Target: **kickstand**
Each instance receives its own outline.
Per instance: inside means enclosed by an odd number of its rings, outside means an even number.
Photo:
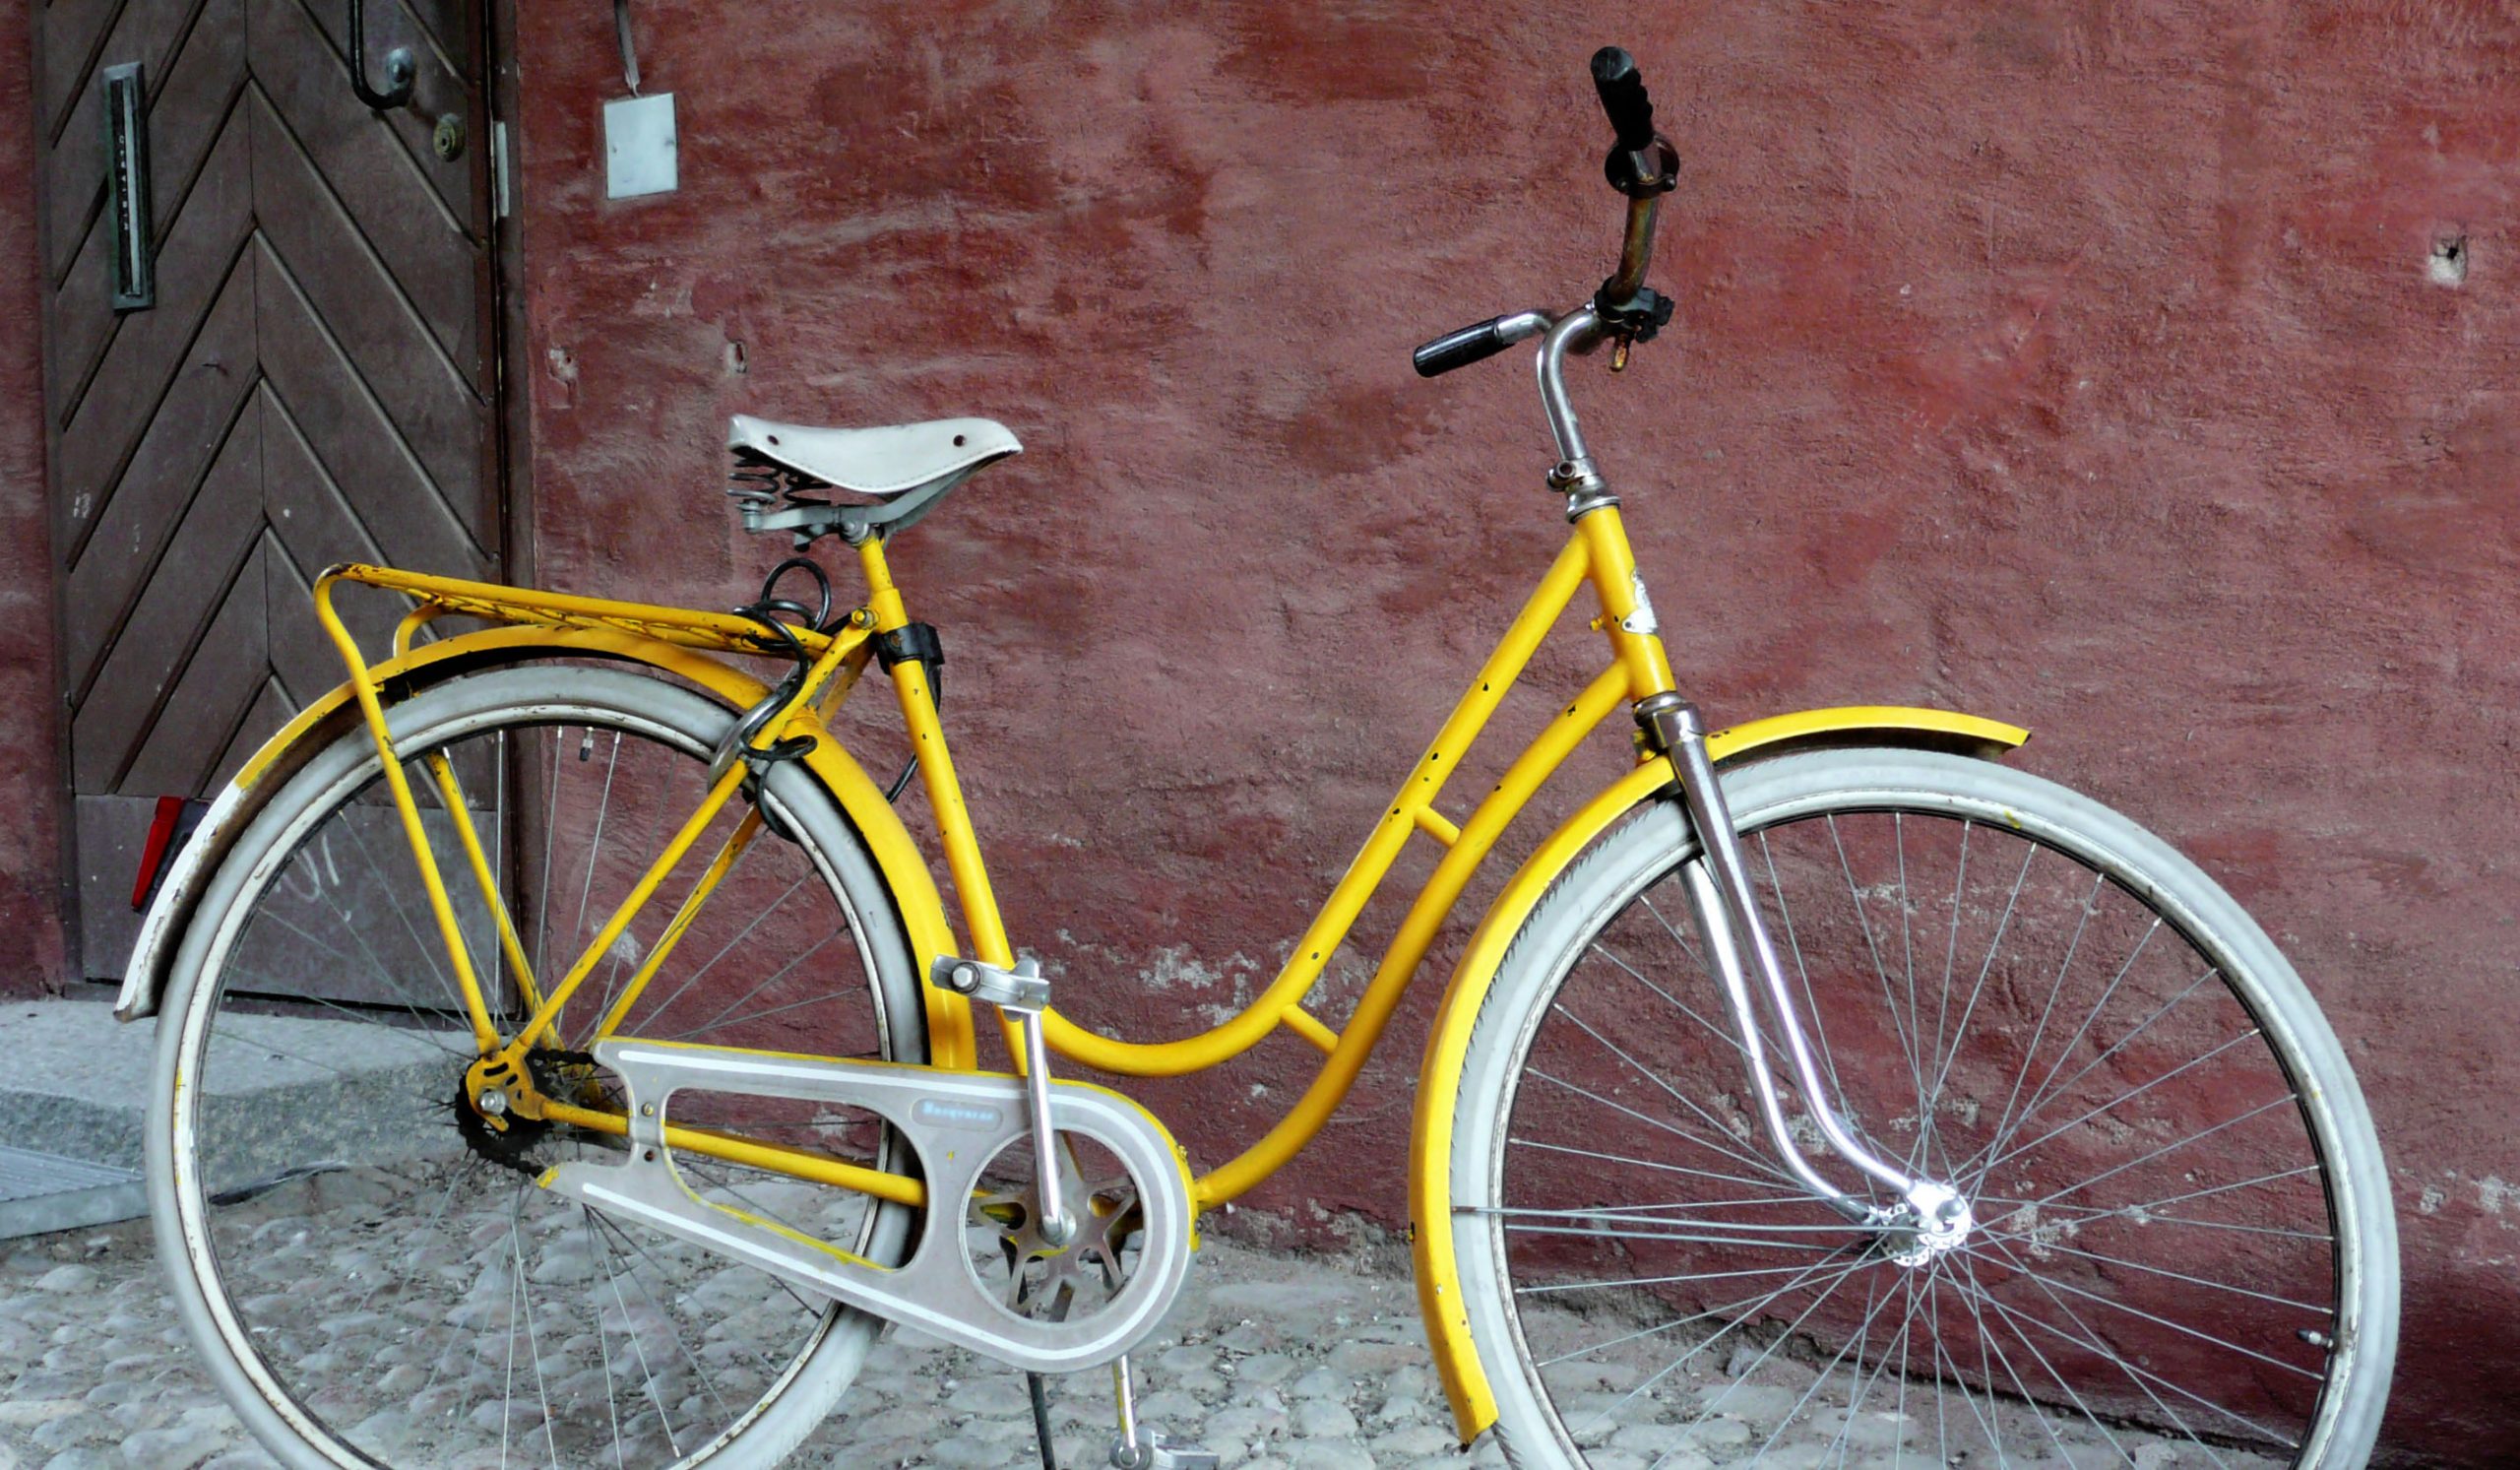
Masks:
[[[1027,1374],[1039,1450],[1042,1470],[1058,1470],[1052,1438],[1044,1377],[1041,1374]]]

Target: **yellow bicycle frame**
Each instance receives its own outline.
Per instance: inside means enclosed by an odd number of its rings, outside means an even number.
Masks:
[[[1098,1035],[1051,1011],[1043,1017],[1048,1048],[1088,1066],[1130,1076],[1178,1076],[1223,1064],[1282,1027],[1325,1054],[1316,1078],[1275,1126],[1236,1157],[1195,1179],[1192,1199],[1203,1210],[1242,1194],[1293,1158],[1340,1107],[1462,891],[1509,825],[1578,745],[1620,708],[1672,688],[1673,680],[1615,505],[1589,510],[1416,763],[1277,977],[1245,1010],[1205,1033],[1143,1044]],[[483,993],[409,779],[392,751],[387,691],[488,661],[592,655],[639,662],[698,683],[735,707],[756,710],[770,691],[721,657],[777,655],[782,643],[742,616],[532,591],[353,565],[329,570],[314,589],[318,614],[350,672],[345,688],[309,707],[238,775],[238,788],[252,788],[295,742],[353,702],[375,742],[481,1055],[475,1075],[519,1077],[523,1055],[547,1034],[595,965],[675,871],[741,785],[744,761],[731,762],[625,898],[556,982],[532,974],[448,761],[424,760],[530,1015],[504,1036]],[[1428,1332],[1465,1441],[1495,1414],[1458,1303],[1447,1178],[1452,1104],[1470,1025],[1508,941],[1554,875],[1620,817],[1677,782],[1670,759],[1640,744],[1639,765],[1582,806],[1523,865],[1479,927],[1443,1002],[1422,1069],[1411,1163],[1413,1237]],[[961,951],[915,842],[825,723],[862,671],[876,639],[912,621],[877,537],[856,545],[869,599],[833,633],[791,627],[810,665],[795,692],[754,729],[756,742],[817,735],[805,762],[864,836],[901,911],[922,976],[933,959]],[[1451,776],[1581,588],[1590,585],[1602,611],[1591,623],[1608,642],[1606,665],[1517,755],[1460,821],[1437,809]],[[1015,961],[921,664],[902,659],[890,671],[974,956],[1002,967]],[[1942,711],[1872,707],[1803,712],[1711,735],[1713,759],[1855,731],[1901,740],[1999,751],[2028,737],[2015,727]],[[1443,848],[1344,1027],[1333,1029],[1302,1003],[1413,836]],[[914,1205],[925,1203],[917,1181],[828,1156],[697,1129],[669,1129],[670,1146]],[[599,1020],[595,1035],[610,1035],[761,821],[749,812],[708,860],[624,993]],[[371,668],[331,605],[335,588],[346,581],[404,594],[416,605],[395,635],[395,658]],[[922,985],[933,1065],[968,1068],[977,1063],[971,1008],[963,996]],[[533,1098],[539,1117],[611,1133],[625,1130],[619,1116]],[[412,635],[423,622],[453,613],[497,625],[413,648]],[[1020,1068],[1027,1061],[1011,1025],[1005,1040]]]

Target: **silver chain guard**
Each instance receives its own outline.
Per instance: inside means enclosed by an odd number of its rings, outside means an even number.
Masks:
[[[1029,1137],[1023,1079],[1005,1074],[950,1071],[892,1062],[825,1059],[671,1043],[613,1039],[596,1044],[594,1056],[623,1081],[631,1146],[625,1163],[565,1162],[542,1176],[543,1186],[619,1219],[633,1219],[811,1291],[1038,1374],[1062,1374],[1099,1367],[1126,1353],[1159,1322],[1186,1277],[1190,1253],[1190,1202],[1186,1171],[1171,1136],[1149,1113],[1122,1096],[1087,1083],[1052,1081],[1053,1127],[1094,1139],[1120,1162],[1141,1189],[1145,1235],[1138,1264],[1109,1301],[1091,1313],[1065,1323],[1019,1316],[993,1296],[974,1269],[966,1244],[967,1208],[982,1170],[1006,1145]],[[672,1093],[682,1089],[829,1102],[866,1110],[892,1124],[918,1159],[931,1202],[907,1262],[890,1269],[697,1197],[676,1173],[662,1138]]]

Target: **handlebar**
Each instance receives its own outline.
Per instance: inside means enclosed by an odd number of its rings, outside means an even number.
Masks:
[[[1621,150],[1633,153],[1649,149],[1654,141],[1653,107],[1633,58],[1618,46],[1604,46],[1591,58],[1590,67],[1596,90]]]
[[[1650,266],[1661,197],[1676,186],[1678,161],[1674,146],[1654,131],[1652,102],[1633,57],[1617,46],[1604,46],[1591,57],[1590,72],[1615,140],[1604,162],[1606,179],[1629,201],[1618,268],[1598,289],[1590,302],[1603,333],[1620,343],[1612,367],[1623,366],[1628,345],[1649,340],[1670,320],[1673,304],[1643,285]],[[1485,358],[1547,328],[1550,318],[1527,311],[1464,327],[1420,346],[1413,354],[1413,364],[1420,376],[1432,377]]]
[[[1527,311],[1504,315],[1451,332],[1417,349],[1412,355],[1413,364],[1420,376],[1429,378],[1491,356],[1517,343],[1539,334],[1551,326],[1551,318],[1544,312]]]

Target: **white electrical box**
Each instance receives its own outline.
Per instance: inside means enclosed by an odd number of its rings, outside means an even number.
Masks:
[[[603,106],[607,198],[617,199],[670,192],[678,187],[676,126],[672,93],[608,101]]]

